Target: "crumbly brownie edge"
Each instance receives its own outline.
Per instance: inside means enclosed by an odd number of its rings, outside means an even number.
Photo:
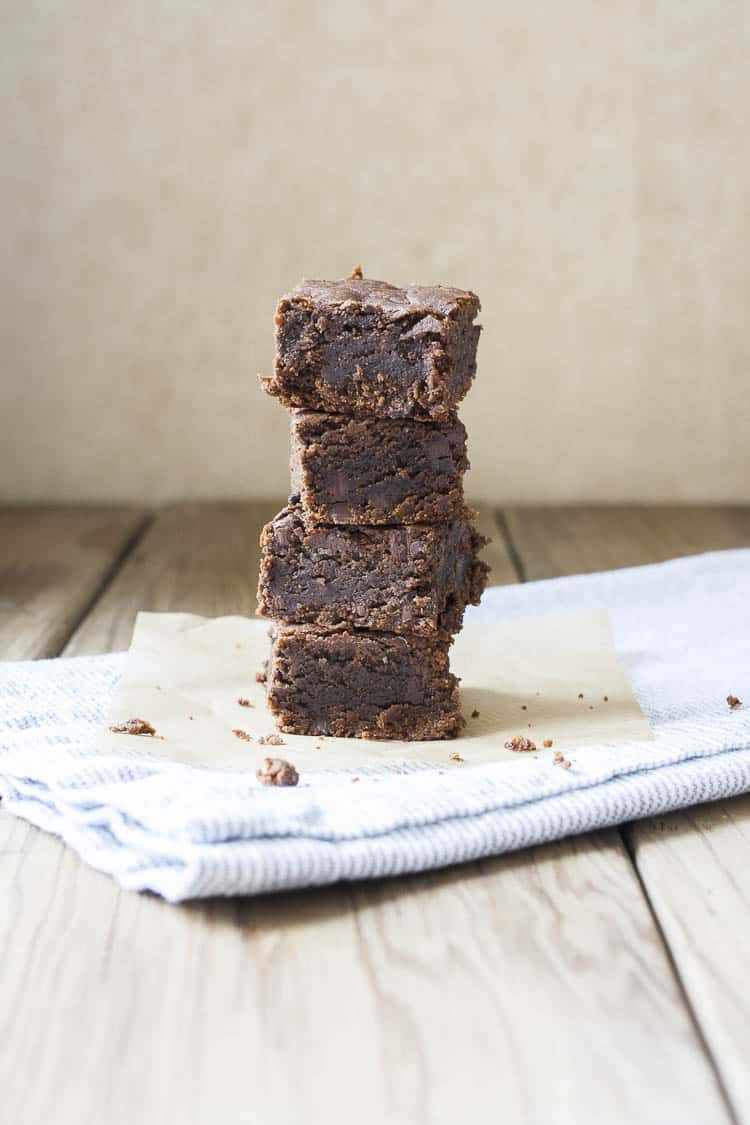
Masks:
[[[445,525],[422,525],[388,528],[310,525],[299,506],[284,508],[263,530],[261,537],[261,560],[258,587],[258,613],[289,624],[333,628],[347,625],[401,634],[429,637],[441,632],[458,632],[466,604],[479,599],[487,569],[476,557],[484,541],[464,516]]]
[[[287,406],[340,412],[356,416],[409,417],[438,420],[449,419],[469,388],[476,369],[476,347],[481,326],[472,324],[480,306],[474,293],[443,288],[415,287],[402,291],[379,282],[369,284],[386,289],[391,298],[370,299],[364,281],[310,282],[280,300],[276,316],[277,352],[273,375],[261,378],[264,388]],[[372,344],[366,372],[362,349],[368,339]],[[426,300],[424,294],[440,294]]]
[[[463,476],[469,464],[466,452],[466,430],[458,418],[445,423],[429,423],[406,420],[363,420],[294,409],[291,413],[290,469],[293,495],[298,495],[309,520],[317,524],[337,524],[384,525],[446,522],[464,512]]]

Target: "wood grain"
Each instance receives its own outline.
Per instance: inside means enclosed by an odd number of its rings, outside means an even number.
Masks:
[[[750,1122],[750,1066],[748,1062],[748,1029],[750,1025],[750,796],[744,796],[637,823],[625,830],[635,861],[704,1036],[715,1059],[738,1121]]]
[[[679,995],[646,906],[616,837],[607,832],[433,875],[260,898],[172,907],[152,897],[121,893],[112,881],[87,869],[51,838],[4,817],[0,829],[0,1031],[15,1050],[0,1052],[0,1085],[6,1119],[30,1125],[98,1125],[104,1111],[110,1125],[146,1121],[169,1125],[205,1125],[232,1120],[273,1124],[453,1125],[457,1122],[654,1123],[694,1121],[707,1125],[729,1121]]]
[[[15,660],[38,658],[56,655],[97,595],[144,524],[147,517],[142,509],[116,507],[34,508],[0,508],[0,659]]]
[[[254,615],[259,561],[259,534],[263,524],[279,510],[283,501],[261,501],[235,504],[188,504],[174,505],[162,511],[100,600],[75,632],[65,649],[65,656],[123,650],[128,648],[136,615],[140,610],[159,612],[180,611],[209,616],[228,614]]]
[[[688,998],[713,1057],[738,1120],[750,1123],[750,1069],[747,1062],[747,1029],[750,1024],[750,806],[750,797],[742,797],[626,826],[623,831]],[[703,551],[750,547],[750,508],[573,509],[516,509],[506,513],[507,527],[524,573],[531,579],[625,565],[639,565]]]
[[[434,1125],[510,1120],[524,1122],[726,1122],[728,1118],[714,1076],[682,1000],[659,936],[618,835],[609,832],[427,876],[240,901],[173,908],[151,897],[122,893],[53,839],[0,817],[0,916],[0,1032],[13,1028],[14,1056],[0,1052],[0,1088],[10,1121],[98,1124],[104,1109],[112,1125],[137,1121],[203,1125],[227,1119],[283,1125],[315,1121]],[[221,614],[253,609],[258,526],[277,506],[265,510],[247,506],[179,506],[162,514],[68,645],[69,653],[125,647],[137,608]],[[495,578],[515,573],[500,535],[492,547]]]
[[[525,579],[530,580],[652,563],[690,554],[747,546],[750,542],[750,508],[730,507],[566,507],[554,508],[509,508],[503,513],[508,533]]]

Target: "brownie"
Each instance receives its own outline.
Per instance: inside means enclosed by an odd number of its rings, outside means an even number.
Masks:
[[[465,428],[459,420],[442,423],[417,422],[412,420],[364,419],[294,409],[291,413],[291,473],[293,493],[298,496],[310,521],[319,523],[367,525],[444,522],[464,511],[463,475],[468,466]]]
[[[319,627],[351,626],[427,636],[441,631],[458,632],[466,604],[478,602],[485,585],[488,568],[476,557],[485,540],[473,528],[465,515],[445,524],[390,527],[337,527],[308,525],[299,504],[283,509],[263,530],[261,537],[261,561],[257,608],[261,614],[291,624],[313,624]]]
[[[454,738],[465,723],[460,712],[458,681],[449,671],[448,658],[449,637],[443,633],[431,638],[397,636],[393,634],[352,630],[320,631],[308,626],[279,626],[274,633],[268,673],[268,702],[281,730],[289,733],[385,739],[424,740]]]
[[[451,419],[469,387],[476,371],[476,351],[480,328],[473,323],[481,304],[474,293],[442,286],[398,288],[388,283],[356,277],[335,281],[307,280],[280,300],[276,315],[276,358],[273,376],[262,378],[266,390],[286,405],[362,417],[411,418],[441,421]]]

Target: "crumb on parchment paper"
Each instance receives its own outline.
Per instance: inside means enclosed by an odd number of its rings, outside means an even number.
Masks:
[[[285,740],[278,734],[272,733],[267,735],[263,735],[259,737],[258,741],[260,745],[281,746],[286,745]]]
[[[735,710],[742,707],[742,702],[739,698],[732,694],[729,694],[726,698],[727,705],[729,706],[730,710]]]
[[[553,745],[553,740],[551,739],[545,739],[543,742],[543,747],[546,748],[551,748]]]
[[[459,763],[466,761],[456,750],[449,755],[449,760]]]
[[[124,723],[110,726],[110,731],[114,733],[124,733],[137,736],[146,736],[156,738],[162,738],[163,736],[158,735],[153,725],[145,720],[138,718],[131,718]]]
[[[243,741],[249,742],[253,742],[253,737],[249,733],[242,729],[233,729],[232,732],[237,738]]]
[[[266,757],[265,762],[265,768],[257,770],[256,776],[261,783],[268,786],[297,786],[299,779],[298,772],[293,764],[283,759]]]
[[[247,708],[252,708],[254,705],[250,700],[244,697],[240,697],[237,701],[240,706]]]
[[[524,736],[519,735],[504,743],[505,748],[517,752],[531,752],[537,749],[536,744],[531,740]]]
[[[571,769],[571,763],[560,751],[556,751],[553,760],[553,764],[560,766],[566,769]]]
[[[471,711],[471,718],[477,718],[481,715],[480,714],[479,710],[475,709]]]

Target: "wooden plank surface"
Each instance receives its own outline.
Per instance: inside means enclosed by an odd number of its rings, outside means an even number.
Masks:
[[[14,1050],[0,1052],[4,1112],[9,1122],[99,1125],[103,1113],[110,1124],[208,1125],[232,1120],[270,1125],[383,1125],[494,1125],[499,1121],[564,1125],[728,1121],[675,986],[644,900],[615,836],[609,832],[426,876],[260,898],[172,907],[152,897],[120,892],[112,881],[91,871],[49,837],[4,817],[0,834],[0,1030]]]
[[[114,507],[36,508],[0,507],[0,657],[9,660],[31,659],[56,655],[97,596],[108,578],[146,521],[144,509]]]
[[[728,1121],[725,1105],[618,834],[604,833],[434,875],[252,900],[170,907],[151,897],[122,893],[51,838],[0,817],[0,911],[7,920],[0,959],[0,1033],[12,1023],[18,1054],[34,1072],[0,1053],[0,1087],[10,1120],[25,1107],[28,1121],[97,1122],[105,1105],[109,1122],[207,1123],[230,1118],[283,1125],[319,1120],[413,1125],[508,1120],[530,1122]],[[233,506],[173,508],[160,517],[67,646],[70,653],[125,647],[137,608],[213,613],[246,612],[252,607],[258,525],[276,506],[264,511]],[[492,546],[496,577],[514,575],[501,535]]]
[[[704,1035],[716,1061],[738,1121],[750,1123],[750,1064],[748,1060],[748,1030],[750,1026],[750,795],[743,796],[636,823],[625,830],[634,858]]]
[[[738,1120],[750,1123],[750,1067],[747,1060],[750,995],[750,796],[742,797],[625,826],[623,832],[691,1005],[713,1057]],[[507,527],[521,567],[528,578],[544,578],[625,565],[642,565],[692,553],[750,547],[750,508],[572,509],[517,509],[506,513]]]
[[[520,509],[510,508],[504,514],[507,530],[525,579],[529,581],[563,575],[641,565],[706,551],[738,548],[750,544],[750,508],[724,507],[566,507],[558,508],[536,507]]]
[[[124,650],[128,648],[137,611],[178,611],[210,616],[229,614],[254,614],[259,560],[259,534],[262,527],[283,505],[275,500],[249,503],[191,504],[174,505],[161,512],[104,595],[75,632],[65,649],[65,656]]]

